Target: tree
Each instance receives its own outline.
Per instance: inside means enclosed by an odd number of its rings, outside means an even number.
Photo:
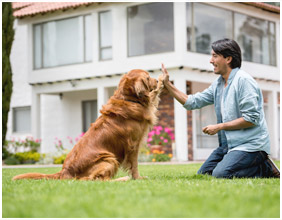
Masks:
[[[12,78],[12,71],[10,63],[10,55],[13,39],[14,41],[14,31],[13,26],[14,20],[12,7],[10,2],[4,2],[6,3],[2,3],[2,151],[4,154],[5,150],[3,147],[5,142],[6,136],[8,116],[8,113],[10,109],[10,102],[12,91],[12,85],[13,87]]]

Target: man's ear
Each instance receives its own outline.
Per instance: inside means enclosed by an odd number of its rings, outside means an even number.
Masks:
[[[229,65],[231,63],[233,58],[231,57],[233,56],[229,56],[225,58],[227,59],[226,60]]]

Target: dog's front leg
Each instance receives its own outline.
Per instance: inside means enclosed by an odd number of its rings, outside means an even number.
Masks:
[[[131,166],[130,173],[131,174],[133,179],[143,179],[147,177],[142,177],[139,175],[138,166],[138,150],[134,150],[136,151],[132,152],[131,159],[130,164],[131,162]]]

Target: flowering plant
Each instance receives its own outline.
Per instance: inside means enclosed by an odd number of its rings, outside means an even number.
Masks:
[[[157,150],[153,150],[152,154],[150,156],[150,161],[155,162],[161,162],[170,161],[172,157],[172,154],[165,154],[165,152],[163,151]]]
[[[148,146],[155,145],[166,145],[171,144],[171,143],[175,138],[173,133],[171,129],[167,127],[163,128],[162,126],[154,126],[154,127],[150,133],[149,131],[147,142]]]
[[[33,137],[29,136],[24,139],[23,140],[19,138],[18,140],[15,140],[15,138],[12,138],[12,140],[8,141],[5,142],[6,146],[7,147],[14,152],[16,152],[21,148],[23,149],[21,150],[28,151],[37,152],[40,147],[41,143],[41,139],[34,139]]]

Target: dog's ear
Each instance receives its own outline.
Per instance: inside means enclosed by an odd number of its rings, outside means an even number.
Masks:
[[[142,78],[141,78],[136,81],[134,86],[136,94],[139,97],[137,98],[141,98],[141,99],[145,97],[148,97],[149,93],[149,89],[148,82]]]

